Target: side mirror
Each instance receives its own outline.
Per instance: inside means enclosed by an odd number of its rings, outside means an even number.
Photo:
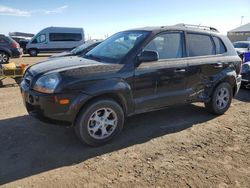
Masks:
[[[138,57],[138,61],[141,62],[147,62],[158,61],[159,57],[159,54],[157,53],[159,52],[146,50],[142,52]]]

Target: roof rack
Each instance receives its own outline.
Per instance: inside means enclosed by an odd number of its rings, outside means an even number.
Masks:
[[[208,26],[196,25],[188,24],[180,23],[182,24],[178,24],[174,26],[184,27],[195,28],[200,29],[207,30],[215,32],[219,32],[219,30],[213,27]]]

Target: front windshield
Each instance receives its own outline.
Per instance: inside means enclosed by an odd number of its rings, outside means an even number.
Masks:
[[[149,32],[143,31],[128,31],[124,32],[121,32],[114,35],[109,38],[93,49],[84,56],[85,58],[94,59],[100,61],[108,62],[113,63],[119,63],[121,59],[125,57],[135,46],[145,39]]]

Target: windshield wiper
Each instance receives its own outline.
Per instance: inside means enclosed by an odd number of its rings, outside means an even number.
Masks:
[[[99,62],[101,62],[101,59],[100,58],[93,55],[94,54],[88,54],[90,55],[85,55],[84,58],[95,60]]]

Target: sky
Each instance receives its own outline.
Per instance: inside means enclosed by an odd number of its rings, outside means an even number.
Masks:
[[[69,27],[80,27],[85,29],[85,37],[95,39],[100,38],[104,38],[122,30],[130,29],[149,26],[159,26],[174,25],[180,23],[203,25],[208,26],[212,26],[218,29],[221,33],[225,34],[230,30],[235,28],[241,25],[241,20],[243,24],[250,23],[250,0],[211,0],[207,1],[197,0],[187,0],[189,1],[174,0],[170,1],[166,0],[0,0],[0,33],[6,35],[10,32],[26,32],[36,34],[43,28],[52,26]]]

